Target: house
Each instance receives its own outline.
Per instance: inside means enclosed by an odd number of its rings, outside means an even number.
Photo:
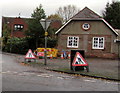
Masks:
[[[28,21],[32,19],[33,18],[28,18],[14,17],[2,17],[2,31],[5,24],[7,24],[11,31],[11,36],[14,37],[19,37],[20,38],[25,37],[25,35],[24,31],[28,30]],[[50,23],[50,28],[52,29],[56,29],[54,30],[59,29],[62,24],[63,23],[59,20],[54,20],[56,19],[52,20],[51,25]]]
[[[87,57],[94,57],[111,58],[117,58],[118,56],[118,45],[114,42],[115,40],[118,36],[118,34],[114,28],[110,25],[100,16],[93,11],[91,10],[87,7],[84,8],[84,9],[79,12],[75,15],[67,22],[55,33],[58,37],[58,45],[57,47],[59,51],[66,50],[66,51],[75,50],[84,50],[86,58]]]
[[[15,17],[17,18],[11,17],[2,17],[2,25],[3,27],[6,23],[7,24],[11,31],[11,36],[14,37],[19,37],[22,38],[20,37],[25,37],[24,31],[28,29],[27,18]]]
[[[115,29],[118,33],[119,34],[116,40],[115,41],[118,45],[118,55],[120,59],[120,29]]]
[[[53,19],[52,21],[51,19],[50,27],[51,29],[55,29],[55,30],[60,28],[62,25],[62,21],[61,20]]]

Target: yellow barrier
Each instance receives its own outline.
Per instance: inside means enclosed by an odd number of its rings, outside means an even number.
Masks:
[[[58,51],[57,49],[53,48],[46,48],[47,52],[47,57],[55,57],[53,58],[57,57]],[[37,53],[44,53],[45,48],[37,48]]]

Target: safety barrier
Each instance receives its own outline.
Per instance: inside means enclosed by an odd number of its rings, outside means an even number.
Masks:
[[[47,53],[47,57],[51,59],[54,58],[56,58],[58,53],[58,50],[54,48],[46,48]],[[45,57],[44,56],[44,54],[45,48],[37,48],[37,56]]]
[[[62,59],[70,59],[71,55],[70,56],[70,51],[58,51],[58,49],[52,48],[46,48],[47,53],[47,57],[51,59],[56,58],[58,58],[58,56]],[[44,58],[44,54],[45,48],[37,48],[36,51],[38,53],[35,53],[37,57],[42,58]]]

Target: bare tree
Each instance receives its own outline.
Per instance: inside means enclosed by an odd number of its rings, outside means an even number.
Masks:
[[[73,5],[67,5],[69,6],[59,7],[58,11],[57,9],[57,14],[63,18],[63,22],[66,22],[72,17],[80,10],[78,9],[77,8],[77,7]]]

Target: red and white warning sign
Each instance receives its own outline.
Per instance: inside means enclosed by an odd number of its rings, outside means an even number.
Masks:
[[[38,51],[37,56],[43,56],[44,58],[44,52],[39,52]]]
[[[88,64],[79,52],[76,52],[76,54],[73,61],[72,66],[88,66]]]
[[[36,58],[32,52],[32,51],[33,50],[29,49],[25,57],[25,59],[35,59]]]

